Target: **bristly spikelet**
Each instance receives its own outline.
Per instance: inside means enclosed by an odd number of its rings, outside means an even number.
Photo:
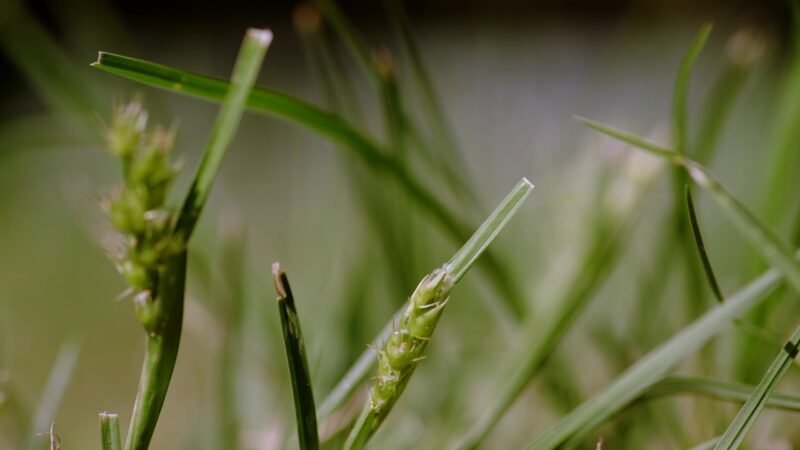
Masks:
[[[156,295],[159,275],[167,259],[180,250],[181,244],[172,234],[172,215],[165,205],[168,191],[177,173],[177,169],[170,159],[175,134],[173,129],[168,130],[158,127],[152,131],[147,130],[148,115],[138,100],[116,107],[111,125],[105,133],[110,152],[120,158],[124,181],[123,185],[118,188],[106,199],[105,206],[112,224],[125,238],[125,249],[115,258],[117,267],[132,289],[140,321],[147,327],[152,318],[151,304]]]
[[[409,305],[382,349],[379,352],[378,374],[370,396],[370,407],[377,417],[387,413],[391,406],[398,398],[419,361],[423,358],[423,352],[433,333],[454,284],[453,279],[446,266],[436,269],[425,277],[416,288],[409,301]]]

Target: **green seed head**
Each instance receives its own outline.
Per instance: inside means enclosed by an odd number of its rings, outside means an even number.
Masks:
[[[134,100],[129,103],[119,105],[115,108],[112,125],[106,132],[106,136],[110,150],[114,154],[124,159],[133,155],[137,150],[147,125],[148,115],[138,100]]]

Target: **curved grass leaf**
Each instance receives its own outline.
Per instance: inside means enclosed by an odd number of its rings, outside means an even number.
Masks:
[[[297,313],[292,292],[286,275],[282,270],[279,263],[274,263],[273,268],[273,275],[275,287],[278,294],[278,305],[283,335],[293,392],[298,432],[298,439],[301,450],[315,450],[319,448],[319,440],[316,415],[310,376],[305,348],[301,330],[299,317]]]
[[[688,149],[688,131],[687,118],[688,114],[687,107],[689,84],[691,73],[695,63],[701,52],[708,38],[713,27],[710,23],[703,25],[694,38],[689,50],[682,60],[678,73],[673,93],[673,136],[675,148],[679,153],[686,154]]]
[[[708,281],[713,293],[720,303],[725,300],[718,283],[715,275],[702,238],[692,196],[690,187],[687,185],[685,190],[686,194],[686,201],[692,232],[705,272]]]
[[[781,273],[774,269],[766,272],[733,295],[724,303],[711,310],[690,324],[670,339],[654,349],[619,376],[609,386],[577,408],[539,438],[528,449],[533,450],[556,449],[578,434],[589,432],[619,412],[646,392],[672,370],[680,361],[700,348],[712,337],[728,325],[737,317],[759,303],[771,291],[776,287],[781,279]]]
[[[735,226],[750,242],[770,264],[780,269],[796,292],[800,293],[800,264],[793,258],[789,246],[745,206],[735,198],[700,164],[683,156],[672,150],[654,144],[630,134],[600,123],[582,118],[577,119],[593,129],[668,160],[673,164],[683,167],[694,182],[709,193],[722,209]]]
[[[714,450],[727,450],[739,448],[744,438],[752,427],[761,411],[766,405],[773,391],[797,355],[800,344],[800,327],[798,327],[784,347],[779,353],[757,387],[753,391],[749,398],[715,446]]]
[[[642,396],[642,400],[647,400],[664,396],[679,395],[699,395],[729,401],[743,403],[747,402],[756,387],[748,384],[731,382],[727,382],[710,379],[678,376],[671,376],[655,384]],[[765,402],[766,407],[791,411],[800,412],[800,397],[791,395],[774,393]]]
[[[387,152],[369,138],[338,116],[294,97],[272,90],[254,87],[247,99],[247,106],[256,111],[269,114],[302,125],[323,135],[353,152],[373,169],[394,178],[446,233],[457,242],[464,242],[470,235],[470,228],[448,206],[436,197],[408,172],[391,158]],[[142,60],[100,51],[97,61],[91,66],[147,85],[219,102],[228,90],[229,83],[224,80],[198,75]],[[518,288],[509,280],[507,274],[490,251],[484,257],[486,268],[501,296],[497,306],[507,311],[506,316],[517,318],[524,313]]]

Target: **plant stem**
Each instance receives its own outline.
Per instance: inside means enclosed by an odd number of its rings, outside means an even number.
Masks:
[[[125,446],[125,450],[146,450],[149,446],[169,385],[176,360],[180,341],[182,327],[186,268],[186,250],[170,258],[160,278],[159,292],[153,304],[158,311],[158,322],[146,335],[144,358],[138,390]]]
[[[104,412],[99,414],[101,428],[102,450],[121,450],[121,445],[119,421],[118,415]]]

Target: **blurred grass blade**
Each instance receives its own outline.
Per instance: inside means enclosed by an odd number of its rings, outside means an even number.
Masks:
[[[665,342],[654,349],[619,376],[601,392],[585,402],[541,436],[528,449],[533,450],[555,449],[564,444],[576,434],[589,432],[616,414],[649,390],[655,384],[670,372],[680,361],[700,348],[712,337],[728,325],[737,317],[759,303],[770,292],[776,287],[781,279],[781,273],[773,268],[762,275],[728,298],[726,302],[711,310],[696,320]]]
[[[371,52],[369,47],[346,16],[337,5],[334,0],[315,0],[314,3],[323,15],[330,23],[336,32],[345,44],[353,59],[366,76],[374,79],[377,73],[373,70],[371,58]]]
[[[461,450],[472,450],[478,448],[491,431],[529,383],[539,372],[585,307],[591,297],[609,276],[622,250],[622,244],[631,223],[629,222],[607,234],[601,233],[594,241],[581,267],[574,278],[575,282],[572,286],[557,303],[557,310],[547,319],[542,327],[526,327],[530,330],[522,338],[531,343],[523,347],[520,354],[512,358],[512,367],[508,375],[499,377],[501,382],[498,392],[494,394],[492,404],[482,407],[482,412],[476,423],[471,426],[464,436],[459,437],[453,448]]]
[[[23,2],[12,1],[0,8],[7,7],[9,11],[1,11],[9,17],[0,17],[0,45],[11,61],[23,75],[25,79],[53,112],[59,115],[71,129],[79,129],[84,136],[96,138],[96,130],[90,119],[94,111],[100,110],[100,106],[104,106],[103,93],[98,85],[87,85],[80,70],[62,50],[46,30],[27,9]]]
[[[60,407],[66,391],[71,380],[80,355],[80,346],[75,340],[68,340],[62,344],[45,385],[42,396],[37,406],[27,433],[27,449],[32,450],[38,448],[37,435],[48,429],[55,422],[56,414]]]
[[[399,319],[407,307],[406,302],[394,315],[370,344],[368,349],[365,350],[321,403],[318,409],[318,420],[321,421],[327,418],[338,408],[342,405],[345,401],[366,378],[371,372],[377,359],[377,353],[374,349],[379,347],[387,340],[393,329],[394,325]]]
[[[310,376],[305,348],[301,330],[300,321],[296,309],[292,292],[286,275],[282,270],[278,262],[273,264],[273,275],[275,287],[278,294],[278,305],[294,399],[300,450],[315,450],[319,448],[319,438],[317,428],[317,421]]]
[[[756,387],[748,384],[719,381],[711,379],[676,376],[671,376],[657,383],[643,395],[642,400],[647,400],[658,397],[674,395],[685,395],[689,394],[709,397],[721,400],[743,403],[747,402]],[[800,397],[791,395],[774,393],[766,400],[765,407],[800,412]]]
[[[667,149],[648,142],[629,134],[612,128],[603,124],[585,119],[578,119],[585,124],[602,133],[618,139],[666,159],[672,163],[683,167],[687,172],[690,178],[699,186],[707,191],[723,210],[734,225],[750,242],[770,264],[780,269],[785,275],[789,283],[796,292],[800,293],[800,265],[793,257],[788,245],[757,217],[739,201],[728,193],[726,189],[700,164],[685,157],[672,150]]]
[[[728,39],[725,52],[726,56],[725,64],[711,86],[711,90],[704,100],[697,138],[691,153],[694,159],[703,164],[709,164],[714,154],[722,132],[727,123],[736,101],[740,98],[742,91],[754,68],[764,52],[766,45],[766,41],[759,31],[753,28],[745,28],[737,31]]]
[[[715,275],[708,255],[705,248],[695,210],[691,192],[691,188],[687,185],[685,190],[686,196],[686,202],[692,231],[694,238],[705,272],[708,281],[713,293],[719,302],[723,302],[724,298]]]
[[[230,88],[225,95],[223,102],[211,130],[202,160],[186,198],[176,224],[175,233],[188,241],[209,194],[223,157],[233,138],[245,109],[246,101],[255,82],[268,48],[272,40],[272,34],[270,30],[249,29],[239,52],[232,76]]]
[[[712,438],[698,445],[691,448],[690,450],[712,450],[716,444],[719,439],[719,436]]]
[[[730,450],[739,448],[745,437],[754,424],[760,413],[767,403],[773,391],[797,355],[800,344],[800,327],[798,327],[784,347],[779,353],[757,387],[714,447],[715,450]]]
[[[119,421],[118,415],[104,412],[99,414],[101,428],[102,450],[121,450],[121,445]]]
[[[301,124],[325,136],[351,150],[373,169],[394,178],[419,204],[442,229],[456,242],[463,242],[470,237],[470,228],[449,207],[435,196],[369,138],[336,115],[288,95],[262,88],[254,87],[246,104],[252,109]],[[213,101],[222,100],[228,88],[227,81],[181,71],[162,65],[100,51],[98,59],[92,66],[99,69],[148,85]],[[496,305],[507,317],[518,318],[524,314],[524,305],[518,288],[509,278],[507,273],[490,251],[483,258],[488,273],[500,294],[497,298]]]
[[[447,264],[454,282],[458,282],[505,226],[535,187],[527,178],[523,178],[506,197],[470,238],[451,259]]]
[[[664,157],[671,161],[675,159],[678,155],[674,150],[655,144],[632,134],[614,128],[608,125],[579,116],[574,116],[574,119],[586,126],[602,133],[638,148],[646,150],[658,156]]]
[[[468,201],[474,206],[478,204],[477,196],[474,191],[471,184],[466,181],[470,179],[469,173],[462,154],[459,149],[451,127],[447,120],[440,100],[431,78],[425,66],[421,53],[415,40],[411,24],[400,0],[384,0],[391,23],[397,36],[403,53],[404,59],[408,62],[418,93],[416,97],[420,102],[432,135],[435,147],[439,150],[437,154],[442,173],[455,194]]]
[[[704,46],[708,38],[713,27],[709,22],[703,25],[694,38],[689,50],[682,60],[677,76],[673,94],[673,133],[674,145],[677,152],[684,154],[688,152],[688,117],[687,105],[689,86],[692,69]]]

